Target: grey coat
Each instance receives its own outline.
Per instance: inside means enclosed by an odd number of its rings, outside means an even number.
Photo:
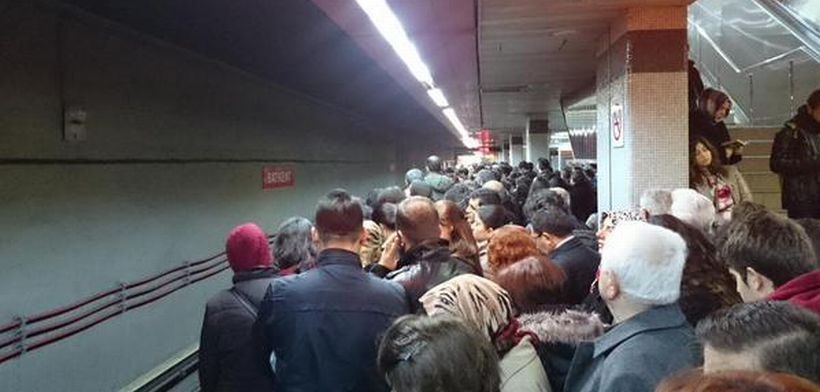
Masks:
[[[692,368],[699,365],[698,347],[691,328],[677,304],[653,308],[618,324],[594,342],[580,343],[570,368],[564,390],[568,392],[593,392],[597,391],[616,392],[652,392],[663,379],[685,369]]]

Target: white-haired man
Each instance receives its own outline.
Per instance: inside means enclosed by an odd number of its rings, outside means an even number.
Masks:
[[[647,219],[651,216],[661,215],[669,213],[673,202],[671,190],[665,189],[656,189],[648,189],[642,193],[639,203],[642,212]]]
[[[667,229],[642,222],[622,222],[609,236],[602,250],[598,287],[601,295],[614,318],[614,327],[594,342],[583,343],[578,347],[567,377],[565,391],[652,392],[665,377],[697,365],[699,361],[693,332],[677,303],[686,253],[686,244],[679,235]]]
[[[684,222],[699,229],[705,233],[710,233],[713,231],[717,218],[716,210],[713,202],[703,195],[693,189],[683,188],[672,190],[672,203],[669,213]]]

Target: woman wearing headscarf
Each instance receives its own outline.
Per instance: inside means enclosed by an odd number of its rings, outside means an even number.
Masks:
[[[258,309],[269,285],[277,275],[266,233],[255,223],[246,223],[233,229],[227,238],[225,246],[228,263],[233,271],[232,288],[221,291],[209,299],[207,303],[201,332],[199,350],[199,368],[198,373],[201,390],[207,392],[247,391],[252,392],[272,391],[274,387],[274,376],[271,368],[258,365],[255,360],[255,343],[252,331]]]
[[[431,289],[421,297],[420,301],[428,315],[451,315],[463,320],[493,344],[500,358],[501,392],[551,392],[549,381],[534,346],[537,339],[533,334],[520,330],[511,298],[507,292],[497,284],[487,279],[473,275],[460,275]]]
[[[700,137],[707,139],[711,144],[720,149],[719,159],[723,165],[730,165],[738,163],[742,158],[742,147],[727,145],[731,140],[728,130],[724,122],[731,112],[732,102],[726,94],[716,89],[706,88],[700,95],[698,102],[698,109],[690,113],[689,132],[690,140]]]

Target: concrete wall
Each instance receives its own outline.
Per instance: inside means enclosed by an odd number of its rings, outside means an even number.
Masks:
[[[255,221],[271,232],[287,216],[298,214],[310,216],[317,198],[338,185],[362,195],[370,188],[396,183],[405,164],[397,161],[393,130],[378,127],[346,112],[274,86],[249,75],[121,28],[68,10],[43,2],[10,2],[0,15],[0,168],[0,314],[0,325],[13,317],[48,310],[115,286],[116,282],[137,280],[191,260],[197,260],[222,251],[226,233],[240,222]],[[197,340],[204,303],[212,293],[229,285],[229,274],[224,274],[180,291],[151,306],[132,311],[74,337],[0,365],[0,391],[105,391],[118,389]],[[81,105],[88,113],[86,142],[68,143],[60,139],[63,105]],[[287,163],[297,171],[295,188],[264,191],[261,186],[262,166]],[[405,156],[423,155],[411,142],[405,142]]]

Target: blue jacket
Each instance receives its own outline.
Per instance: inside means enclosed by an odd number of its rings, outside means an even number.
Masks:
[[[596,391],[617,392],[652,392],[663,379],[680,371],[698,366],[699,362],[698,347],[691,328],[677,304],[652,308],[617,325],[595,341],[581,344],[577,349],[570,368],[564,390],[568,392],[592,392]]]
[[[362,270],[358,255],[341,249],[327,249],[319,255],[316,268],[298,275],[275,280],[269,288],[261,307],[257,326],[275,354],[276,392],[297,391],[301,392],[348,391],[364,392],[390,390],[377,370],[376,360],[379,338],[395,318],[409,312],[404,290],[399,284],[374,277]]]

